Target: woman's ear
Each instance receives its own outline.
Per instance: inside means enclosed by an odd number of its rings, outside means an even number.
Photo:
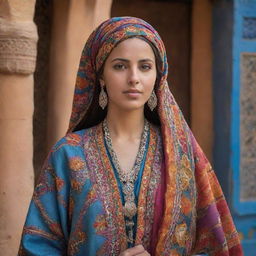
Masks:
[[[101,87],[104,87],[105,85],[105,83],[102,77],[99,79],[99,80]]]

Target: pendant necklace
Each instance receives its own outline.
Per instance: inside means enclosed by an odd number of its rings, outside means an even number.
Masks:
[[[120,180],[122,185],[122,190],[124,194],[124,200],[123,211],[125,218],[126,216],[125,223],[128,232],[127,233],[127,242],[133,244],[134,242],[134,235],[133,228],[135,224],[133,218],[137,213],[137,207],[135,201],[135,195],[134,190],[135,182],[137,178],[139,172],[146,148],[147,137],[149,132],[149,122],[145,119],[144,128],[141,137],[139,149],[136,158],[133,168],[129,171],[123,171],[120,166],[117,156],[113,148],[112,141],[106,119],[103,122],[103,126],[104,136],[113,164],[117,171]]]

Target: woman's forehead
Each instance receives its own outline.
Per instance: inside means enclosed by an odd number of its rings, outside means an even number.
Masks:
[[[138,38],[130,38],[121,42],[113,49],[108,58],[112,59],[113,58],[119,57],[130,58],[150,58],[154,59],[154,53],[150,45],[145,41]]]

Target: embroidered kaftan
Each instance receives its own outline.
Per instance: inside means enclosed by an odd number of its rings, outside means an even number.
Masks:
[[[101,124],[92,128],[69,134],[61,140],[53,147],[36,186],[23,232],[19,255],[66,255],[71,256],[118,255],[127,248],[125,224],[122,209],[122,202],[116,178],[104,144],[104,139]],[[158,253],[156,249],[159,238],[160,226],[170,236],[166,239],[169,243],[160,248],[166,252],[164,255],[193,255],[200,252],[207,252],[211,255],[242,255],[240,246],[237,242],[237,234],[234,228],[231,217],[221,190],[214,174],[195,141],[193,142],[195,150],[195,173],[191,173],[187,167],[189,159],[183,157],[181,161],[182,170],[177,178],[179,184],[176,199],[174,203],[173,216],[175,223],[172,227],[161,226],[164,209],[164,196],[166,189],[172,190],[166,187],[164,169],[161,138],[158,128],[151,126],[150,131],[150,136],[145,159],[143,172],[140,182],[140,189],[138,197],[138,209],[136,239],[136,244],[142,244],[153,255],[163,255]]]
[[[70,134],[57,143],[52,150],[44,167],[35,190],[24,229],[19,255],[117,255],[127,247],[124,219],[122,211],[122,202],[118,185],[109,157],[105,148],[101,125],[100,126]],[[150,243],[154,215],[153,208],[155,204],[154,200],[160,181],[161,162],[162,158],[160,133],[150,128],[150,143],[147,143],[147,153],[143,163],[144,169],[140,178],[140,188],[138,201],[139,205],[136,229],[141,230],[140,226],[147,225],[143,238],[144,244],[150,247]],[[137,237],[143,235],[138,232]]]

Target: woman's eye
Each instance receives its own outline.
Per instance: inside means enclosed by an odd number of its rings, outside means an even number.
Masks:
[[[150,70],[152,68],[150,64],[143,64],[142,66],[141,64],[141,69],[144,70]]]
[[[114,67],[114,69],[119,70],[125,69],[125,65],[123,64],[115,64]]]

